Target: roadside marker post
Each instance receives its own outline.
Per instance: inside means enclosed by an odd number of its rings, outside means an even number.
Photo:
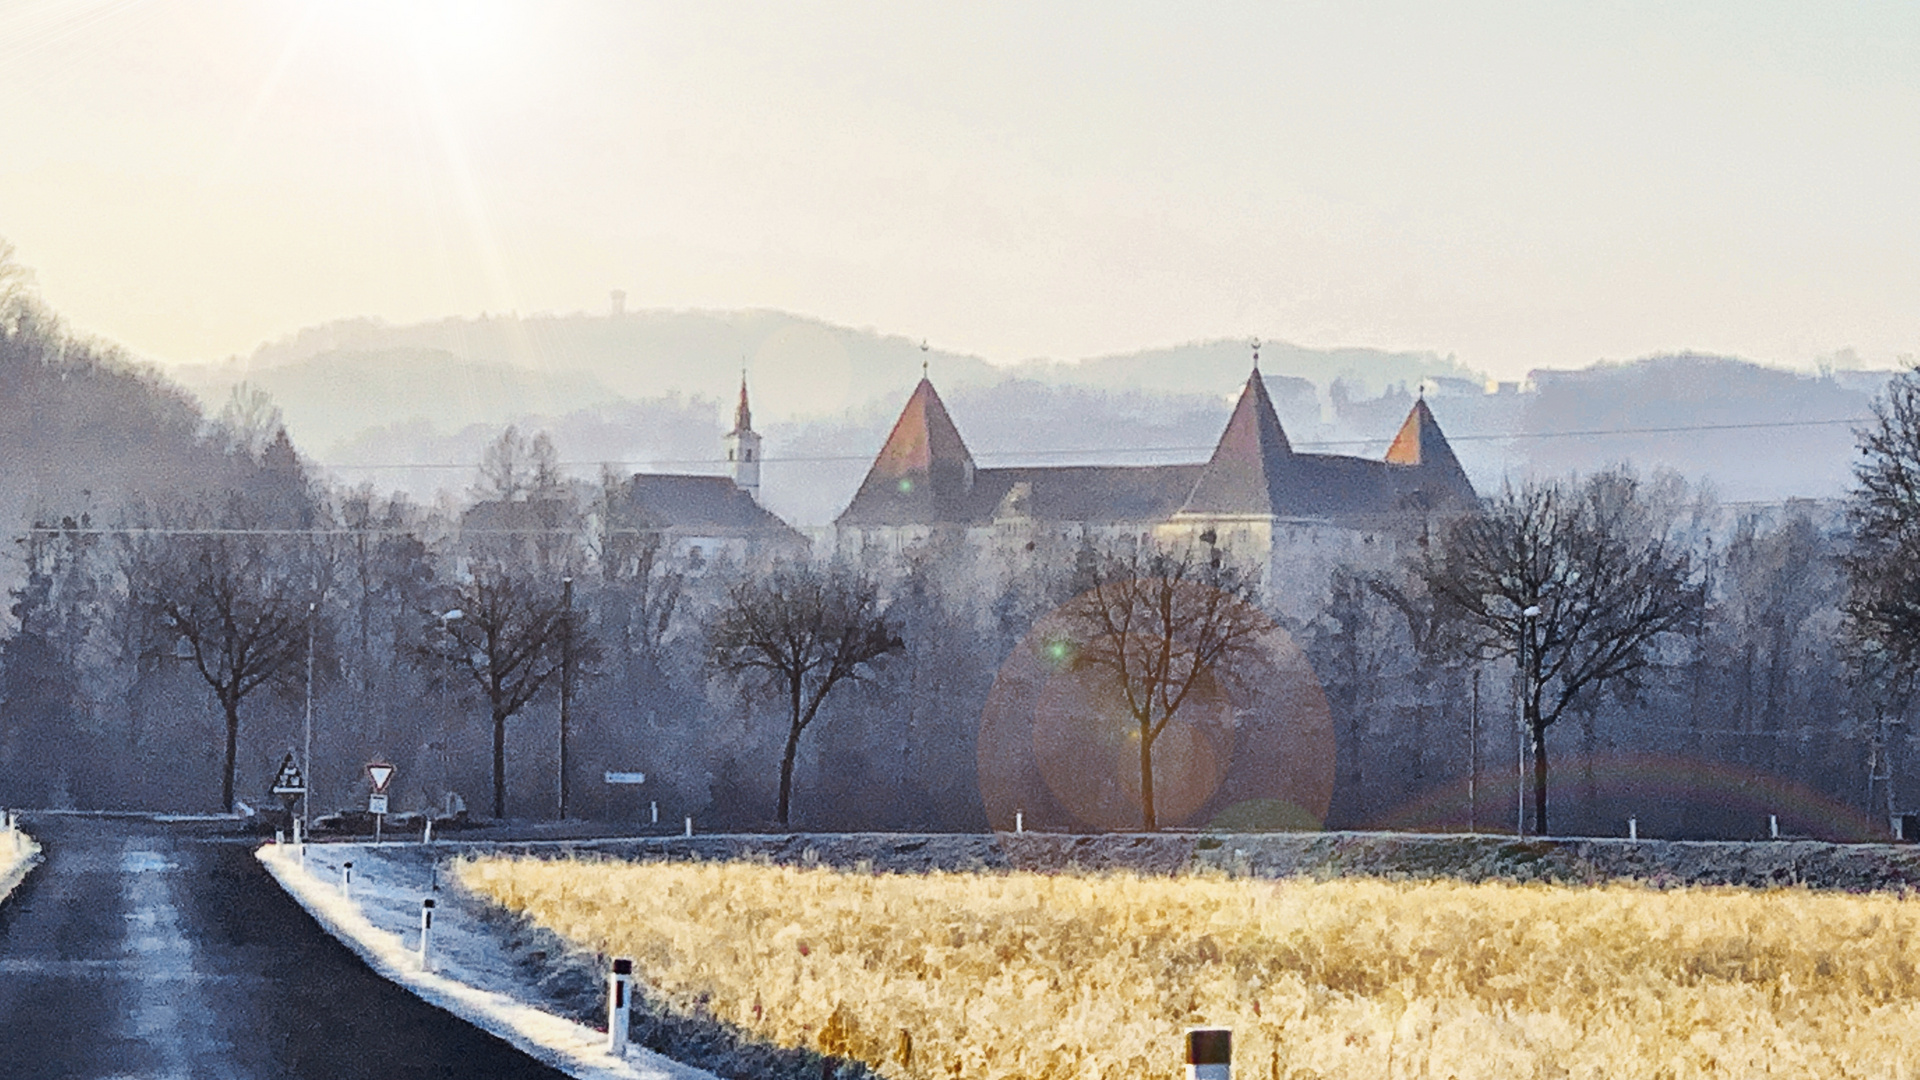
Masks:
[[[1780,838],[1779,828],[1777,815],[1771,814],[1769,816],[1770,838],[1776,840]]]
[[[423,832],[423,838],[422,842],[423,846],[432,844],[433,823],[433,819],[429,816],[426,820]]]
[[[689,816],[685,818],[684,835],[689,838],[694,835],[693,828],[693,818]]]
[[[353,876],[353,862],[349,860],[343,863],[342,872],[342,888],[343,896],[350,898]]]
[[[1016,810],[1015,825],[1015,834],[1024,833],[1024,815],[1022,810]]]
[[[1637,842],[1637,817],[1629,817],[1629,839]]]
[[[1186,1080],[1231,1080],[1231,1028],[1189,1028],[1186,1033],[1187,1049]]]
[[[625,1059],[629,1038],[630,1008],[630,987],[632,975],[632,959],[623,957],[614,959],[609,977],[608,1006],[608,1051],[617,1057]]]
[[[421,971],[431,971],[430,939],[436,902],[432,897],[422,899],[420,923],[419,960]]]
[[[651,824],[658,824],[659,820],[659,810],[657,800],[650,803]]]

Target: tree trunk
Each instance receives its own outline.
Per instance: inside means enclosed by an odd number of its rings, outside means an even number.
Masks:
[[[1149,832],[1157,831],[1157,823],[1154,800],[1151,747],[1152,739],[1148,729],[1144,724],[1141,729],[1142,743],[1140,758],[1142,775],[1141,786],[1144,830]]]
[[[493,711],[493,742],[492,746],[493,782],[493,816],[496,820],[504,818],[505,764],[504,739],[506,717],[496,705]]]
[[[801,730],[801,687],[796,679],[791,686],[790,730],[783,757],[777,808],[777,822],[783,827],[788,824],[793,772]]]
[[[222,699],[226,724],[225,759],[222,792],[222,804],[225,811],[231,813],[234,808],[234,794],[237,752],[237,732],[239,724],[238,710],[239,702],[237,698],[229,699],[223,694]]]
[[[1548,788],[1547,763],[1544,740],[1545,727],[1536,716],[1530,725],[1531,729],[1534,773],[1535,835],[1541,837],[1547,836],[1547,792]]]

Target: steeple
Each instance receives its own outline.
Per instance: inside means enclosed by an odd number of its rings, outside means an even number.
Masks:
[[[743,372],[739,399],[733,429],[724,437],[729,473],[737,486],[759,501],[760,483],[761,436],[753,431],[745,376]]]
[[[1182,513],[1282,515],[1290,512],[1293,502],[1293,452],[1257,367],[1250,375],[1221,438],[1182,509]]]
[[[751,431],[751,417],[746,380],[743,372],[738,404],[736,410],[733,431],[737,432]]]
[[[914,389],[858,491],[838,521],[849,524],[900,524],[957,520],[961,502],[971,492],[976,469],[971,455],[930,380],[924,377]]]

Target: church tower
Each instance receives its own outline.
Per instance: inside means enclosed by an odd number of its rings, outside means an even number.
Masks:
[[[758,503],[760,491],[761,436],[752,430],[746,381],[743,373],[738,404],[733,428],[725,437],[725,442],[729,472],[737,487],[747,492]]]

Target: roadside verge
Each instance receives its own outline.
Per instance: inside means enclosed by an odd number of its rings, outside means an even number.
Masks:
[[[375,845],[309,845],[304,863],[295,846],[268,844],[255,852],[261,863],[289,895],[378,974],[423,999],[500,1038],[543,1063],[582,1080],[717,1080],[713,1075],[632,1045],[624,1061],[607,1051],[605,1033],[549,1013],[512,993],[512,980],[499,966],[484,929],[437,921],[433,933],[434,970],[422,970],[418,955],[417,911],[421,897],[431,893],[429,880],[410,881],[407,868],[383,858]],[[357,862],[357,874],[350,897],[339,886],[346,861]]]

